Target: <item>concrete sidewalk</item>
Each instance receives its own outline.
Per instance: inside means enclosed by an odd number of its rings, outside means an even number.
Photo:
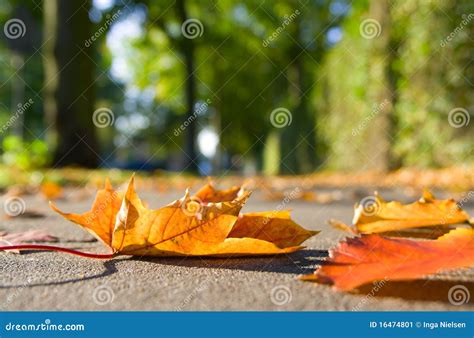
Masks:
[[[20,254],[0,253],[0,295],[2,310],[193,310],[347,310],[373,311],[378,310],[450,310],[473,310],[474,286],[474,269],[441,274],[429,279],[409,282],[387,282],[379,291],[372,285],[363,286],[357,293],[344,293],[334,291],[328,286],[302,282],[295,278],[300,274],[313,272],[318,263],[327,256],[327,250],[347,235],[326,225],[327,219],[334,218],[349,222],[352,217],[354,199],[350,197],[325,206],[312,202],[292,201],[286,206],[293,210],[293,218],[306,228],[323,231],[306,242],[307,249],[287,256],[256,258],[151,258],[141,259],[125,256],[106,261],[83,258],[55,252],[31,252]],[[77,226],[64,220],[48,208],[47,202],[37,196],[25,196],[26,208],[43,212],[48,217],[35,219],[17,218],[1,221],[0,231],[16,232],[31,229],[46,229],[61,239],[57,245],[88,251],[96,251],[102,249],[101,243],[91,241],[92,237]],[[470,303],[458,306],[451,305],[448,300],[448,290],[457,284],[467,287],[471,295]],[[255,193],[245,207],[244,212],[273,210],[279,205],[279,201],[265,201],[260,193]],[[158,207],[182,196],[176,192],[164,194],[144,192],[139,195],[150,203],[150,207]],[[79,202],[66,201],[57,203],[61,210],[79,212],[88,210],[93,198]],[[406,201],[406,196],[398,191],[387,191],[382,195]],[[473,205],[467,205],[466,210],[474,215]],[[347,196],[352,196],[351,191],[347,191]]]

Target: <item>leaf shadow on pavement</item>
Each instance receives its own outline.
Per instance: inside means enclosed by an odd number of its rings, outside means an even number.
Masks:
[[[234,257],[228,258],[206,257],[123,257],[103,262],[104,271],[94,275],[77,278],[69,278],[65,280],[34,283],[23,283],[11,285],[0,285],[0,289],[27,288],[42,286],[54,286],[75,283],[104,278],[112,275],[118,272],[117,264],[129,261],[137,261],[148,262],[165,265],[200,268],[219,269],[227,269],[264,272],[271,272],[291,274],[305,274],[313,272],[316,266],[322,263],[321,259],[327,257],[328,253],[326,250],[303,250],[292,254],[284,255],[257,257]],[[41,251],[30,251],[31,254],[37,253]]]
[[[352,293],[362,295],[367,297],[386,298],[386,297],[399,298],[406,300],[419,301],[436,301],[449,303],[450,299],[449,295],[451,290],[461,287],[467,288],[468,292],[469,293],[474,295],[474,282],[470,281],[448,280],[439,280],[417,279],[419,280],[405,281],[389,281],[385,283],[375,291],[373,284],[364,284]],[[474,304],[472,297],[467,297],[467,304]]]
[[[90,276],[83,277],[79,278],[72,278],[64,280],[47,282],[33,283],[24,282],[24,283],[13,285],[0,285],[0,289],[23,288],[27,288],[41,286],[54,286],[80,282],[97,279],[103,278],[111,275],[117,272],[116,264],[123,261],[127,261],[129,258],[121,258],[119,259],[115,259],[104,262],[103,265],[105,269],[103,272]],[[39,252],[38,250],[34,252]]]
[[[245,271],[266,272],[282,273],[295,275],[312,273],[317,265],[322,264],[322,259],[328,256],[328,250],[303,250],[285,255],[281,255],[253,257],[183,257],[156,258],[146,257],[139,258],[135,257],[130,259],[156,263],[157,264],[198,268],[221,269],[241,270]]]

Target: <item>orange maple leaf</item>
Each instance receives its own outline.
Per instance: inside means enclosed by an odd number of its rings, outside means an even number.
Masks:
[[[107,178],[104,189],[99,190],[93,203],[91,210],[83,214],[65,213],[60,210],[50,201],[50,207],[65,218],[73,222],[82,226],[98,239],[110,247],[111,243],[112,235],[114,229],[116,216],[121,206],[122,200],[122,194],[114,190],[111,185],[109,180]]]
[[[366,283],[374,281],[406,280],[419,278],[445,270],[474,266],[474,229],[458,228],[434,240],[416,240],[384,237],[379,235],[364,235],[341,242],[335,249],[330,250],[330,259],[313,274],[302,276],[301,280],[312,281],[333,285],[340,290],[350,290]]]
[[[84,227],[109,246],[114,253],[119,254],[147,256],[214,255],[219,256],[279,254],[293,252],[302,248],[299,244],[318,232],[305,230],[291,220],[288,213],[279,212],[275,213],[267,212],[264,216],[270,220],[263,228],[259,222],[252,214],[239,217],[240,210],[250,196],[249,192],[238,189],[219,191],[207,186],[200,190],[200,196],[207,201],[216,199],[219,195],[224,201],[201,203],[187,191],[184,197],[156,210],[152,210],[144,206],[134,189],[134,181],[133,176],[123,197],[111,188],[110,183],[106,183],[105,189],[99,191],[91,210],[83,214],[65,214],[52,204],[53,209],[67,219]]]

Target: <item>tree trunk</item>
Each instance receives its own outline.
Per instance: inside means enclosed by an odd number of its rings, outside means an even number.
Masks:
[[[52,127],[48,136],[48,142],[55,149],[53,159],[54,166],[60,166],[77,165],[87,167],[95,167],[99,164],[98,149],[95,127],[93,122],[94,98],[93,84],[94,68],[92,47],[85,47],[84,42],[92,35],[92,24],[88,16],[88,7],[82,1],[58,0],[44,0],[44,42],[45,95],[44,106],[47,124]]]
[[[391,49],[391,31],[390,0],[372,0],[370,7],[370,17],[376,20],[380,25],[380,35],[373,38],[370,42],[372,45],[370,61],[368,92],[368,99],[373,107],[371,112],[374,116],[373,121],[368,125],[367,153],[368,161],[365,169],[373,169],[379,171],[388,171],[391,167],[391,152],[393,127],[394,87],[391,72],[392,63],[394,58],[394,53]]]
[[[13,115],[25,102],[25,84],[22,79],[24,71],[24,56],[17,52],[13,51],[11,55],[11,64],[15,72],[11,80],[12,88],[12,99],[11,110]],[[12,130],[14,135],[18,136],[19,138],[23,139],[23,133],[25,122],[25,114],[18,114],[18,119],[14,123]]]
[[[19,33],[17,37],[12,39],[7,38],[5,41],[11,52],[10,63],[13,70],[13,74],[9,82],[11,85],[11,110],[12,114],[18,112],[20,107],[30,99],[34,99],[32,96],[33,93],[29,93],[29,97],[26,97],[25,75],[29,73],[25,68],[25,59],[30,59],[38,47],[40,40],[40,31],[37,26],[36,22],[32,15],[31,10],[26,4],[16,4],[11,16],[23,23],[24,30],[19,25],[20,29],[15,33]],[[12,128],[12,133],[22,139],[24,138],[24,131],[29,110],[17,115],[17,117]],[[7,25],[3,29],[8,30]]]
[[[196,123],[195,119],[198,116],[193,116],[196,97],[196,82],[194,72],[194,67],[195,61],[194,56],[195,48],[193,38],[187,38],[183,36],[179,43],[180,48],[185,60],[186,74],[186,87],[185,85],[186,108],[187,112],[185,118],[188,121],[193,121],[187,127],[185,131],[185,146],[184,146],[186,165],[186,170],[192,172],[197,171],[198,166],[195,146],[196,132]],[[185,0],[177,0],[177,9],[178,15],[182,24],[188,19],[188,16],[186,8]]]
[[[314,119],[314,114],[309,112],[308,107],[308,101],[306,97],[308,93],[308,86],[305,71],[304,63],[305,53],[302,47],[304,44],[300,37],[301,21],[299,16],[292,24],[294,28],[291,33],[294,41],[288,54],[289,60],[293,60],[288,70],[288,76],[289,81],[288,86],[289,108],[292,121],[289,125],[284,127],[280,143],[282,149],[280,171],[287,174],[292,174],[307,173],[314,169],[315,158],[316,154],[315,150]]]

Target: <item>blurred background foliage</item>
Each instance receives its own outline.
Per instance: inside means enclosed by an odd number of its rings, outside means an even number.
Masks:
[[[69,166],[153,170],[188,171],[207,175],[228,173],[301,174],[318,170],[387,171],[406,166],[441,167],[473,164],[474,120],[453,127],[448,114],[459,107],[467,120],[474,111],[474,23],[474,2],[467,0],[362,0],[358,1],[328,0],[235,1],[143,0],[96,0],[92,1],[38,0],[29,1],[1,0],[0,12],[3,34],[0,43],[0,115],[1,160],[5,165],[25,170],[48,166],[57,167]],[[278,128],[271,123],[271,112],[283,107],[291,113],[291,124]],[[10,38],[5,30],[11,19],[22,20],[24,32],[18,37]],[[106,126],[94,124],[94,112],[103,109],[112,113]],[[188,19],[197,22],[198,33],[190,39],[181,30]]]

